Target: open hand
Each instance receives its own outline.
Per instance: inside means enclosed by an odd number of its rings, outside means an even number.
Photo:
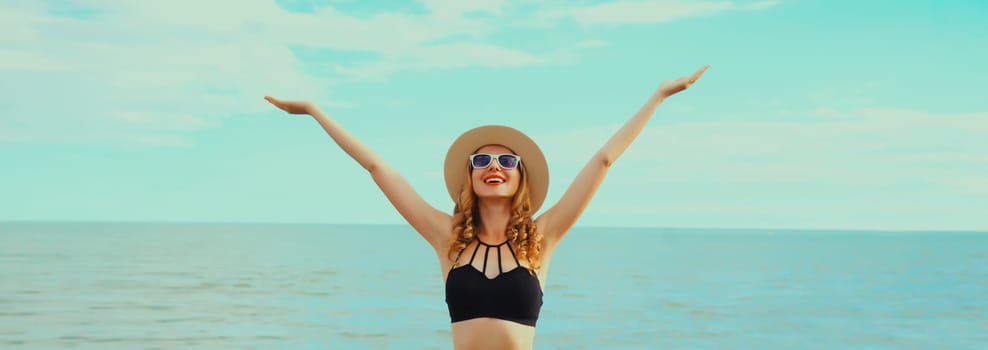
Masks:
[[[664,97],[671,96],[681,91],[685,90],[695,83],[709,67],[708,64],[700,69],[691,76],[687,77],[682,77],[678,79],[666,81],[661,84],[658,89],[658,94]]]
[[[265,96],[265,100],[288,113],[293,114],[311,114],[315,109],[315,105],[309,101],[287,100],[282,100],[269,96]]]

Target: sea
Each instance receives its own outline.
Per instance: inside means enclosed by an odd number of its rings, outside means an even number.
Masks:
[[[438,260],[428,244],[408,226],[392,225],[0,222],[0,349],[452,349],[450,324]],[[866,231],[575,227],[561,243],[549,271],[535,341],[535,349],[988,349],[988,232]]]

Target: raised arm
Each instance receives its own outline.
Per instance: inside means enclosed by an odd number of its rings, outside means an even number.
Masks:
[[[369,172],[378,186],[397,210],[414,229],[420,234],[439,252],[445,251],[452,224],[450,215],[443,212],[429,205],[395,169],[367,146],[347,131],[328,115],[311,102],[305,101],[288,101],[266,96],[265,99],[277,107],[291,114],[304,114],[312,116],[341,148]]]
[[[644,126],[654,113],[657,108],[666,98],[686,89],[698,80],[709,66],[704,66],[691,76],[668,81],[662,83],[640,110],[620,129],[605,144],[584,167],[578,174],[573,182],[560,199],[558,203],[547,210],[536,220],[544,232],[547,246],[554,247],[571,228],[587,206],[604,178],[609,168],[627,148],[640,133]]]

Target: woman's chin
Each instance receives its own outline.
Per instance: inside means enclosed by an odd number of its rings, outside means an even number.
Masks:
[[[477,191],[476,194],[478,199],[489,200],[509,200],[514,196],[510,191],[504,190],[492,191],[488,190],[486,191]]]

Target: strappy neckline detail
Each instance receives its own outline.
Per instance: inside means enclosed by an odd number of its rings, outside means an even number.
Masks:
[[[450,272],[459,267],[473,266],[474,269],[486,276],[487,266],[492,249],[497,256],[497,266],[498,274],[493,277],[487,277],[491,279],[498,277],[506,272],[513,271],[515,268],[505,271],[502,261],[501,254],[503,246],[507,246],[508,253],[514,261],[516,268],[524,268],[518,259],[513,247],[509,244],[510,238],[498,244],[491,244],[487,243],[475,236],[473,241],[477,242],[469,259],[465,264],[458,266],[454,263],[450,268]],[[479,267],[473,265],[474,261],[477,257],[478,252],[483,245],[484,250],[483,259],[483,264]],[[457,254],[456,261],[459,261],[462,254],[466,247]]]
[[[475,239],[478,243],[490,248],[493,248],[502,246],[506,244],[510,241],[510,238],[505,240],[502,242],[498,244],[490,244],[485,242],[478,237],[475,237]]]

